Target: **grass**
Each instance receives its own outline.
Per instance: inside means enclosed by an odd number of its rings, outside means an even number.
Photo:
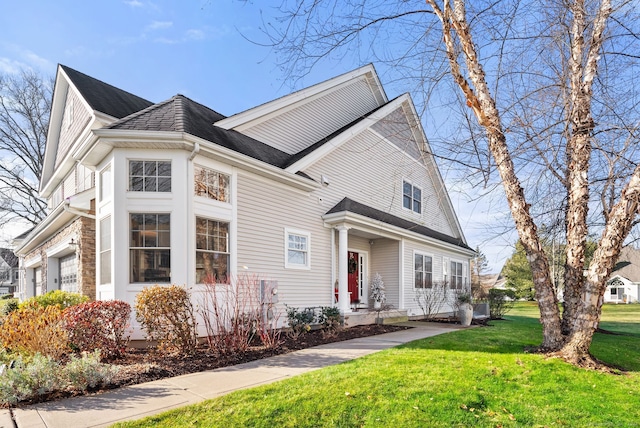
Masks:
[[[345,427],[368,426],[426,427],[477,426],[483,427],[562,426],[640,427],[640,408],[637,401],[640,394],[640,305],[604,306],[601,327],[624,335],[596,334],[592,349],[596,357],[625,368],[627,373],[616,375],[578,369],[561,361],[523,352],[526,346],[534,346],[542,342],[536,304],[519,303],[503,321],[492,322],[491,327],[462,330],[426,339],[266,386],[237,392],[223,397],[130,423],[120,423],[118,427],[281,427]]]

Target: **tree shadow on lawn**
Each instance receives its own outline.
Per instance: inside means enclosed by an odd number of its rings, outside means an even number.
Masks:
[[[399,347],[409,349],[429,349],[462,352],[470,352],[504,354],[525,354],[532,353],[542,342],[542,329],[537,319],[529,317],[512,315],[502,320],[492,320],[485,326],[461,330],[408,343]],[[614,368],[629,372],[640,371],[640,339],[636,336],[623,333],[617,334],[610,334],[596,333],[591,349],[594,356]]]

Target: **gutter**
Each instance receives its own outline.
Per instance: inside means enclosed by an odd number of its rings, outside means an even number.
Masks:
[[[66,198],[64,203],[63,206],[64,211],[80,216],[85,217],[96,220],[96,216],[92,214],[90,214],[84,211],[79,210],[70,206],[70,198]]]

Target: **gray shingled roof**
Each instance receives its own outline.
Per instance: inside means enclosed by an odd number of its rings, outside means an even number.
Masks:
[[[136,112],[146,108],[154,103],[125,91],[63,65],[60,65],[74,85],[81,93],[83,98],[88,102],[92,109],[116,118],[122,118]]]
[[[452,244],[465,249],[472,250],[462,239],[453,237],[434,230],[411,221],[406,220],[383,211],[373,208],[347,198],[345,198],[329,210],[326,214],[330,214],[342,212],[349,212],[367,217],[371,219],[379,221],[441,241]]]
[[[14,268],[18,267],[19,261],[17,256],[11,250],[4,248],[0,248],[0,258],[2,258],[9,266]]]
[[[109,129],[140,130],[169,131],[184,132],[198,137],[243,154],[281,168],[287,163],[290,155],[277,149],[234,130],[228,130],[215,126],[214,123],[225,118],[225,116],[182,95],[178,94],[170,99],[151,106],[141,111],[132,114],[108,126]]]

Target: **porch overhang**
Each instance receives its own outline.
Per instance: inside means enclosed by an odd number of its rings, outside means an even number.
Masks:
[[[475,251],[468,246],[462,239],[452,237],[418,224],[367,206],[344,197],[344,199],[321,217],[327,226],[347,226],[351,229],[355,229],[378,236],[399,240],[403,238],[409,238],[433,246],[471,256],[475,255]]]

